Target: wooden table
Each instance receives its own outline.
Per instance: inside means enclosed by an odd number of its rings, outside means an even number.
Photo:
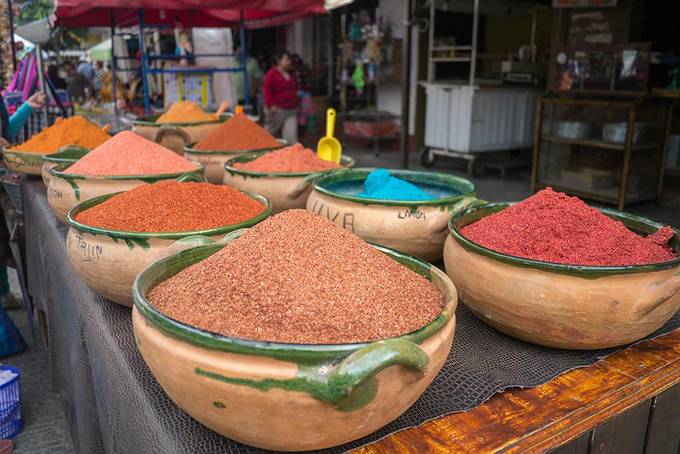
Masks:
[[[451,414],[425,423],[420,426],[395,433],[384,439],[356,450],[357,454],[406,452],[469,453],[496,452],[521,453],[549,451],[562,454],[611,453],[680,454],[680,329],[609,356],[591,366],[567,372],[536,388],[514,389],[493,396],[489,401],[470,411]]]

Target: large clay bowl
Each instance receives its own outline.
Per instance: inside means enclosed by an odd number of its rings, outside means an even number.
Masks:
[[[44,153],[19,151],[14,151],[10,148],[2,151],[4,161],[7,167],[14,172],[35,175],[41,175],[43,162]]]
[[[450,225],[451,235],[447,238],[444,253],[446,271],[456,286],[464,303],[481,319],[498,330],[531,343],[552,347],[570,349],[597,349],[618,346],[639,340],[661,327],[680,307],[680,258],[664,263],[641,266],[609,267],[574,266],[535,261],[498,253],[473,243],[463,236],[458,229],[504,208],[509,204],[491,204],[469,209],[452,218]],[[629,229],[647,235],[662,226],[647,219],[602,209],[607,216],[623,222]],[[677,251],[680,247],[680,235],[677,230],[671,244]]]
[[[69,260],[84,282],[98,293],[114,302],[128,307],[132,306],[132,286],[136,277],[147,265],[161,258],[187,248],[206,243],[206,238],[221,239],[226,234],[235,230],[253,226],[271,214],[271,204],[264,196],[248,193],[249,197],[259,201],[266,207],[263,212],[252,218],[237,224],[227,225],[207,230],[179,232],[161,232],[155,233],[120,231],[98,228],[78,222],[75,218],[78,213],[102,203],[116,194],[109,194],[91,199],[77,205],[67,214],[67,222],[70,227],[67,234],[66,247]]]
[[[167,317],[150,305],[145,296],[151,288],[185,268],[217,252],[224,246],[220,244],[186,250],[151,265],[140,274],[134,284],[133,328],[138,348],[151,371],[170,398],[198,421],[224,436],[264,449],[292,451],[318,449],[338,445],[365,436],[395,419],[413,404],[437,375],[450,351],[455,327],[456,289],[445,274],[428,264],[391,250],[380,248],[386,254],[431,279],[441,292],[446,307],[434,321],[417,331],[406,335],[366,344],[314,345],[272,343],[225,337],[185,325]]]
[[[184,148],[203,139],[213,132],[225,121],[231,117],[232,113],[224,113],[220,118],[213,121],[199,122],[189,122],[167,123],[158,124],[156,121],[160,115],[151,116],[138,120],[133,121],[133,131],[146,139],[154,141],[174,151],[179,154],[183,153]]]
[[[283,147],[287,144],[284,140],[279,139],[281,145],[277,147],[260,149],[242,150],[206,150],[189,147],[184,147],[184,157],[200,164],[205,168],[205,176],[208,182],[219,184],[223,182],[225,171],[225,163],[231,159],[250,153],[257,152],[268,152]]]
[[[51,177],[49,169],[62,165],[67,166],[72,164],[90,151],[86,148],[75,146],[68,146],[55,153],[43,156],[43,163],[41,171],[43,182],[47,188]]]
[[[204,181],[202,174],[203,168],[198,168],[194,171],[173,173],[169,174],[120,176],[87,176],[68,173],[68,165],[60,165],[49,170],[50,178],[48,183],[47,192],[48,203],[57,217],[62,221],[66,221],[66,214],[79,203],[103,195],[116,193],[128,190],[144,184],[154,183],[163,180],[198,181]]]
[[[466,197],[474,196],[475,187],[470,181],[453,175],[429,172],[398,170],[389,170],[392,175],[416,184],[439,198],[429,201],[407,201],[374,199],[361,197],[357,195],[362,192],[365,179],[373,169],[352,169],[329,173],[318,178],[305,206],[308,210],[325,217],[367,241],[383,245],[431,262],[440,261],[445,240],[448,234],[448,224],[453,207]]]
[[[233,164],[254,160],[263,153],[251,153],[226,161],[223,184],[229,185],[241,190],[258,193],[264,195],[272,202],[274,214],[288,209],[305,208],[309,196],[313,187],[314,180],[325,172],[268,173],[252,171],[235,168]],[[350,157],[343,154],[341,163],[345,168],[352,168],[356,162]]]

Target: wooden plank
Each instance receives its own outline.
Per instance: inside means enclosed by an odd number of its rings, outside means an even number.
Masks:
[[[589,454],[639,454],[643,452],[645,444],[645,440],[651,407],[651,399],[621,414],[617,415],[594,430]]]
[[[675,454],[680,453],[680,384],[678,384],[658,396],[653,400],[644,454]]]
[[[513,389],[493,396],[489,401],[470,411],[451,414],[396,433],[374,443],[358,449],[358,453],[424,452],[544,452],[566,444],[583,436],[617,415],[624,413],[670,388],[680,383],[680,329],[652,340],[642,342],[626,350],[617,352],[590,366],[569,371],[542,385],[526,389]]]
[[[578,438],[556,449],[550,451],[551,454],[587,454],[590,446],[590,440],[592,433],[588,432],[589,433],[584,434]]]

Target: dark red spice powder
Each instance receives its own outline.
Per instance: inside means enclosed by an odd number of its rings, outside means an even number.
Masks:
[[[443,299],[437,288],[428,280],[395,261],[329,220],[305,210],[288,210],[256,225],[242,236],[205,260],[185,269],[152,289],[148,296],[150,302],[162,312],[176,320],[208,331],[229,336],[266,341],[314,344],[362,342],[396,336],[413,331],[431,322],[442,311]]]
[[[548,262],[577,265],[610,266],[638,265],[662,262],[674,259],[678,255],[667,245],[674,232],[670,227],[663,227],[653,234],[646,237],[640,236],[625,227],[623,223],[613,220],[577,198],[547,188],[517,204],[462,228],[461,233],[474,243],[504,254]]]
[[[77,214],[75,220],[83,224],[112,230],[138,232],[187,232],[211,229],[239,223],[251,219],[264,211],[264,205],[232,187],[203,183],[163,181],[149,185],[143,185],[115,196],[102,203]]]
[[[315,152],[298,143],[294,145],[271,152],[265,154],[251,161],[245,162],[239,162],[234,165],[235,168],[257,172],[278,173],[312,172],[335,169],[342,166],[333,162],[323,160],[318,157]]]
[[[242,113],[237,113],[219,127],[209,135],[196,144],[195,148],[201,150],[253,150],[280,147],[281,143],[277,140],[263,128]]]

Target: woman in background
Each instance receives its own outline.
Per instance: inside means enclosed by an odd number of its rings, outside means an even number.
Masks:
[[[276,137],[281,137],[290,144],[297,143],[297,109],[300,102],[296,78],[290,72],[292,63],[290,53],[286,50],[275,53],[275,65],[265,75],[263,86],[263,92],[265,108],[265,129]]]
[[[4,148],[9,146],[14,141],[17,134],[23,127],[34,110],[39,110],[45,107],[46,97],[44,93],[36,93],[29,98],[25,103],[18,108],[15,114],[10,117],[3,99],[0,95],[0,147]],[[0,257],[0,303],[7,309],[21,307],[21,303],[14,296],[10,291],[6,265],[4,257]],[[6,242],[8,238],[4,221],[0,221],[0,229],[4,230],[0,234],[0,241]],[[2,244],[0,248],[8,251]]]

